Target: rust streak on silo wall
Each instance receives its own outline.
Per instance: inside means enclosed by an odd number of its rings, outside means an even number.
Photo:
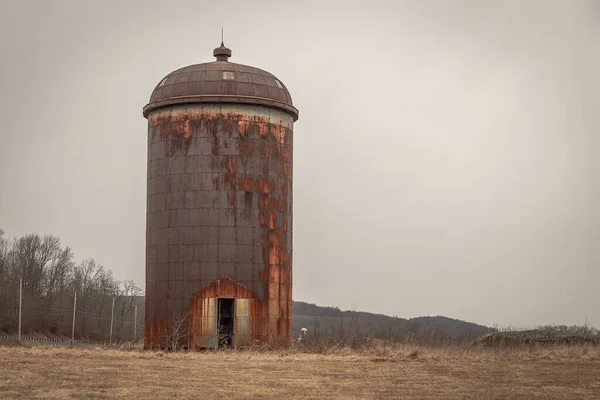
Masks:
[[[276,339],[285,342],[291,341],[292,174],[293,116],[283,111],[266,107],[241,104],[212,104],[208,103],[173,107],[151,112],[148,119],[147,288],[146,347],[163,347],[170,320],[181,314],[190,314],[195,347],[204,343],[195,333],[206,331],[206,321],[202,319],[204,302],[197,302],[194,293],[201,293],[224,276],[245,287],[253,294],[238,298],[253,298],[248,306],[250,334],[254,340]]]

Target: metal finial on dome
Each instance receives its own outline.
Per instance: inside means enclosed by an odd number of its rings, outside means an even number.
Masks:
[[[223,29],[222,32],[222,41],[220,47],[214,49],[213,54],[216,58],[217,61],[228,61],[228,58],[232,56],[231,55],[232,53],[230,49],[224,46],[223,39]]]

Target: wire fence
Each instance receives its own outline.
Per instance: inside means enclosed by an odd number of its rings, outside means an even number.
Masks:
[[[60,298],[53,301],[45,297],[24,296],[23,283],[20,279],[17,297],[0,308],[0,340],[8,341],[13,340],[20,341],[92,345],[121,343],[125,342],[134,343],[143,338],[144,325],[143,321],[144,305],[141,296],[91,295],[78,297],[77,293],[65,294]]]

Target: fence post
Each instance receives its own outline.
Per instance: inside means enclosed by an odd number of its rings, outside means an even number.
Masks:
[[[111,317],[110,327],[109,344],[112,344],[112,339],[113,325],[114,311],[114,307],[115,299],[113,296],[112,300]]]
[[[77,296],[75,291],[74,294],[74,301],[73,310],[72,327],[72,331],[71,344],[75,343],[74,342],[75,321],[76,319],[76,308]]]
[[[134,335],[133,342],[135,343],[137,339],[137,303],[134,308]]]
[[[18,340],[21,341],[21,337],[22,327],[21,329],[22,321],[22,278],[18,281],[20,282],[19,289],[19,315],[18,334]]]

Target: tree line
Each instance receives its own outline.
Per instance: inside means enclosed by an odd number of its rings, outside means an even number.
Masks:
[[[75,325],[75,337],[95,340],[107,340],[110,336],[111,318],[113,323],[112,338],[116,340],[131,340],[137,323],[137,340],[143,336],[143,303],[142,290],[131,280],[120,281],[114,277],[111,270],[104,267],[91,258],[77,262],[71,248],[62,245],[58,237],[51,235],[28,234],[22,237],[8,238],[0,228],[0,332],[13,335],[18,329],[19,299],[20,283],[22,279],[22,333],[71,337],[75,293],[77,297]],[[137,305],[137,321],[134,320]]]

